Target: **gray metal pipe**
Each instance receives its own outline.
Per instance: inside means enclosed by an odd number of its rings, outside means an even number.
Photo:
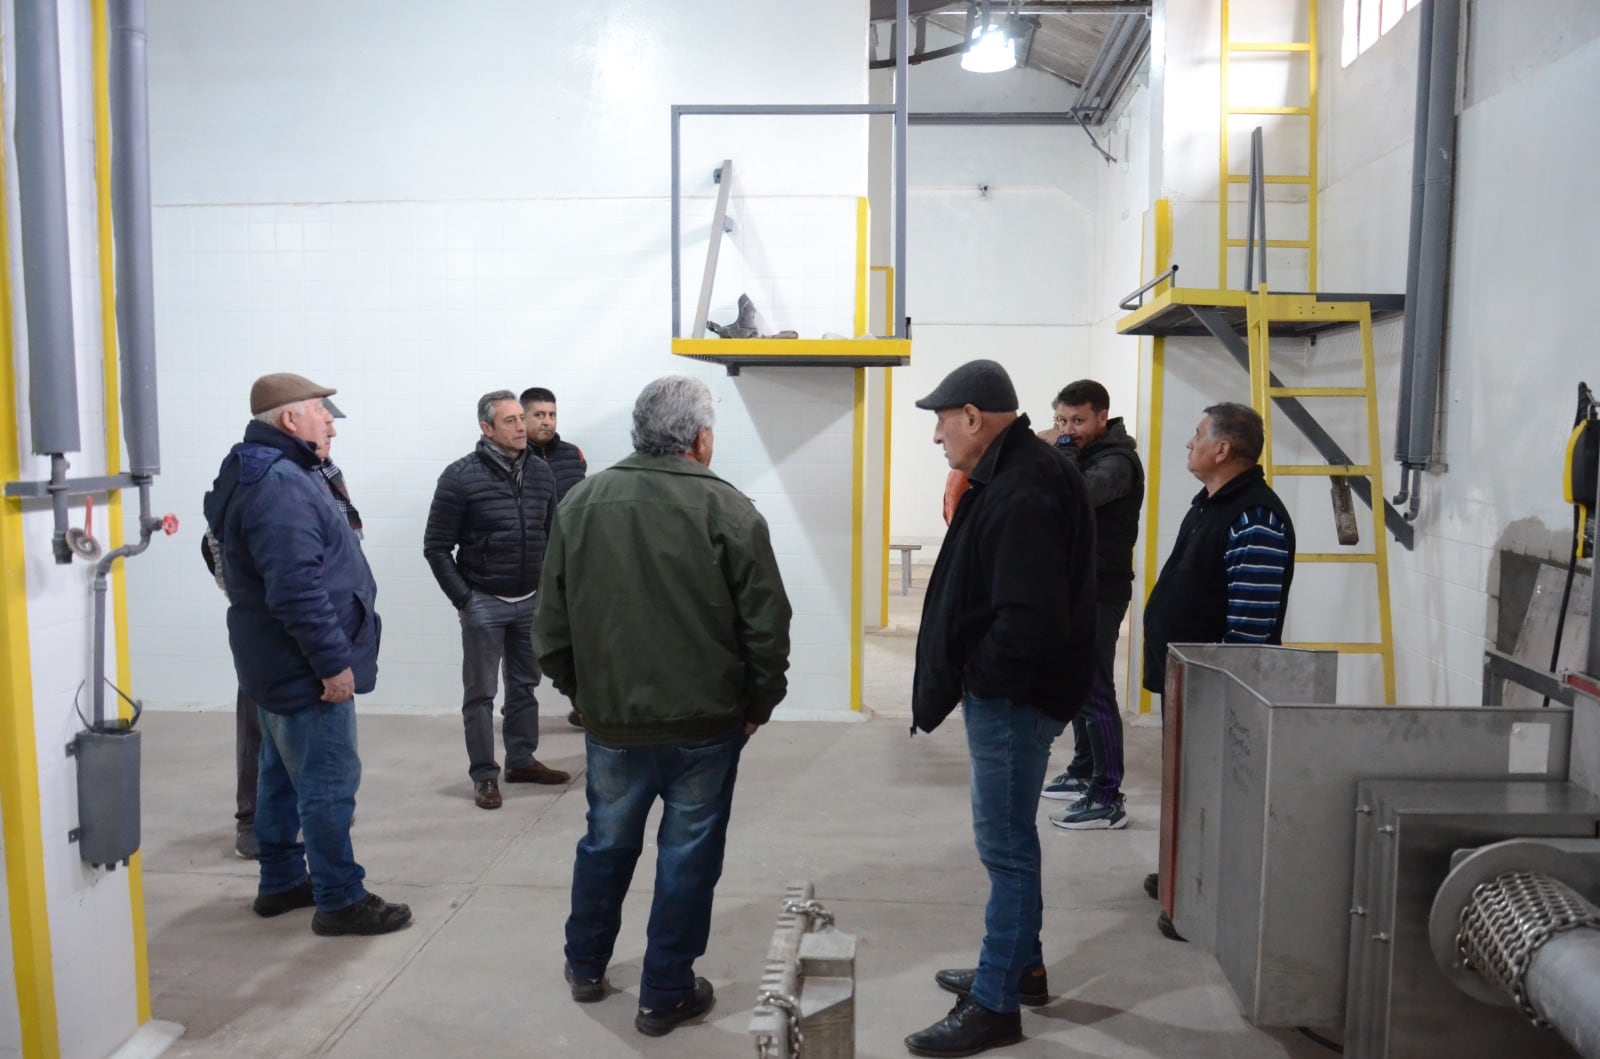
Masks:
[[[136,477],[160,473],[160,454],[155,345],[147,81],[145,0],[109,0],[113,219],[115,232],[116,308],[120,346],[120,389],[129,471]]]
[[[1600,993],[1600,929],[1578,928],[1552,936],[1532,954],[1526,974],[1525,987],[1529,1001],[1559,1035],[1580,1055],[1590,1059],[1600,1059],[1600,1007],[1594,1000]]]
[[[900,47],[897,51],[895,71],[893,155],[895,189],[894,194],[894,248],[895,266],[894,278],[895,338],[910,339],[907,290],[907,136],[909,121],[908,86],[909,62],[906,47]],[[909,39],[909,0],[896,0],[896,23],[897,39],[903,42]]]
[[[101,557],[95,565],[93,582],[94,602],[92,685],[92,725],[95,730],[101,730],[105,719],[105,653],[106,601],[108,577],[113,563],[118,559],[138,555],[147,549],[155,531],[162,528],[162,520],[152,515],[150,497],[150,480],[144,479],[138,482],[139,494],[139,518],[140,536],[137,544],[125,545],[113,550]]]
[[[1423,220],[1430,77],[1429,73],[1434,29],[1434,7],[1430,2],[1423,4],[1420,12],[1413,150],[1412,177],[1407,260],[1406,295],[1400,381],[1396,415],[1395,459],[1403,462],[1408,459],[1411,443],[1411,398],[1416,351],[1415,336],[1417,286]],[[1410,495],[1406,473],[1402,470],[1400,491],[1392,502],[1397,506],[1404,504]]]
[[[29,361],[30,424],[33,453],[51,455],[51,491],[54,521],[52,548],[56,564],[69,564],[73,553],[67,543],[66,453],[80,450],[78,406],[60,78],[59,33],[55,0],[40,0],[15,6],[17,81],[15,129]]]
[[[56,0],[38,0],[15,5],[17,82],[15,129],[29,355],[29,380],[32,445],[35,454],[61,454],[80,450],[62,113],[57,8]]]
[[[1460,25],[1460,0],[1431,0],[1434,18],[1429,70],[1428,126],[1424,172],[1423,211],[1417,283],[1415,326],[1416,357],[1413,366],[1410,408],[1410,444],[1402,463],[1418,471],[1426,467],[1432,457],[1447,307],[1451,239],[1456,128],[1455,114]]]

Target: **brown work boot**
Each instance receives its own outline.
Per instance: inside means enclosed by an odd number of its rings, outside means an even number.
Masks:
[[[505,769],[503,776],[507,783],[531,783],[549,785],[559,785],[568,783],[572,777],[568,772],[551,768],[533,759],[526,765]]]
[[[475,804],[480,808],[489,810],[501,808],[503,802],[498,783],[495,779],[486,779],[475,783]]]

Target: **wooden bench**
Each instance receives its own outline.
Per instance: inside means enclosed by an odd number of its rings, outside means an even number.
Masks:
[[[899,550],[901,561],[901,595],[909,595],[912,582],[912,575],[911,566],[912,558],[911,553],[920,550],[922,546],[918,544],[890,544],[890,550]]]

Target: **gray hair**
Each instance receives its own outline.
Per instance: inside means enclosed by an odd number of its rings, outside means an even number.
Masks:
[[[712,427],[714,422],[714,401],[709,387],[698,379],[682,376],[666,376],[652,381],[641,392],[634,405],[632,439],[636,452],[649,455],[676,455],[691,451],[701,430]]]
[[[502,389],[487,393],[479,398],[477,408],[479,423],[491,423],[495,420],[494,405],[501,401],[508,401],[517,402],[517,396],[509,390]]]
[[[253,419],[273,427],[281,429],[281,417],[284,412],[291,411],[300,416],[306,415],[306,407],[312,399],[303,399],[278,406],[254,415]]]
[[[1251,465],[1258,462],[1264,447],[1264,424],[1261,415],[1249,406],[1232,402],[1223,402],[1206,407],[1203,412],[1210,420],[1208,433],[1213,441],[1229,441],[1234,458]]]

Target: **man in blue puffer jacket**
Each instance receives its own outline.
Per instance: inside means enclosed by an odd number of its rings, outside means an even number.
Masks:
[[[361,770],[356,743],[354,695],[374,690],[381,625],[375,607],[376,586],[359,542],[318,470],[336,432],[322,399],[337,392],[290,372],[261,376],[251,388],[252,421],[224,461],[203,505],[209,530],[221,544],[222,572],[230,604],[226,621],[239,684],[260,707],[262,738],[255,822],[261,875],[254,911],[266,918],[315,904],[312,928],[317,935],[380,934],[403,928],[412,918],[408,906],[386,902],[363,888],[364,870],[354,859],[350,831]]]

